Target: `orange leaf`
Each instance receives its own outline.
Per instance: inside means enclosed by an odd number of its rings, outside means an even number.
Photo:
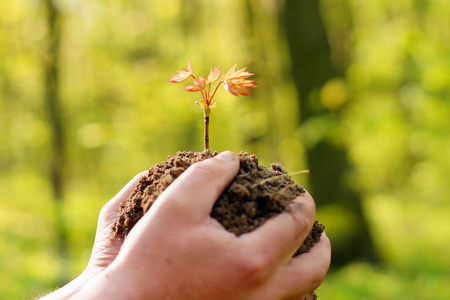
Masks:
[[[235,71],[235,67],[238,65],[236,63],[234,66],[230,68],[230,69],[225,76],[225,80],[229,81],[231,80],[240,79],[244,79],[253,75],[255,75],[252,73],[248,73],[250,72],[245,71],[246,67],[237,71]]]
[[[239,93],[232,87],[234,86],[229,85],[225,79],[224,84],[224,89],[231,93],[232,94],[236,96],[239,96]]]
[[[249,96],[250,94],[249,90],[244,87],[258,87],[254,85],[251,85],[251,86],[236,84],[230,83],[226,81],[225,80],[224,87],[225,89],[232,94],[236,96],[240,95]]]
[[[189,91],[195,92],[196,91],[200,91],[204,89],[206,85],[206,81],[203,77],[199,77],[199,79],[193,79],[193,85],[191,85],[189,84],[184,87],[184,90]]]
[[[224,88],[235,96],[242,95],[247,96],[251,94],[247,88],[255,88],[258,86],[254,85],[254,80],[249,80],[245,79],[255,74],[245,71],[246,67],[235,72],[236,63],[227,73],[224,78],[225,78],[224,83]]]
[[[183,81],[187,79],[191,76],[192,76],[193,70],[189,59],[187,69],[184,68],[183,67],[181,71],[176,71],[179,73],[175,75],[170,75],[173,77],[167,81],[174,83],[178,83]]]
[[[221,71],[218,65],[213,71],[212,67],[211,70],[208,76],[207,85],[214,83],[220,76],[221,75]]]

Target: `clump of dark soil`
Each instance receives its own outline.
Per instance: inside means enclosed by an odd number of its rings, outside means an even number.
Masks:
[[[256,156],[242,152],[238,154],[240,161],[240,170],[233,182],[226,189],[214,205],[211,216],[221,223],[226,229],[238,236],[252,230],[261,225],[268,219],[286,210],[291,201],[306,191],[288,176],[272,178],[287,173],[279,164],[272,164],[270,169],[260,165]],[[174,156],[169,156],[167,160],[150,168],[148,175],[141,178],[137,186],[126,202],[121,205],[119,217],[113,225],[113,236],[126,236],[139,219],[147,212],[158,197],[166,188],[192,164],[217,155],[217,152],[212,153],[208,150],[201,152],[179,152]],[[309,235],[303,244],[298,250],[295,255],[306,252],[319,240],[325,226],[316,221]]]

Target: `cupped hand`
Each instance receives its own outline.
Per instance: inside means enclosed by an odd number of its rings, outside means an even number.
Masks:
[[[149,171],[144,171],[135,176],[122,190],[103,207],[99,215],[95,239],[89,262],[86,269],[90,273],[97,275],[112,263],[116,257],[123,243],[123,238],[119,236],[111,240],[112,232],[112,226],[119,214],[120,204],[125,202],[136,186],[142,176]]]
[[[93,265],[105,269],[76,295],[76,299],[305,299],[309,293],[319,286],[324,278],[330,263],[330,243],[325,234],[310,252],[291,258],[311,230],[315,219],[315,204],[308,192],[294,200],[289,210],[271,219],[255,230],[237,237],[223,228],[224,227],[209,215],[216,200],[237,174],[239,167],[239,160],[233,152],[224,152],[216,157],[194,164],[163,192],[150,209],[133,228],[119,251],[104,251],[103,246],[93,252]],[[103,232],[108,226],[98,228]],[[102,253],[98,258],[94,253]],[[100,239],[99,245],[104,245]]]
[[[123,238],[116,238],[111,241],[111,229],[112,225],[117,218],[119,213],[119,208],[121,203],[125,202],[145,172],[142,172],[137,175],[113,198],[108,202],[105,205],[100,212],[97,225],[96,235],[90,259],[84,271],[76,278],[63,287],[40,299],[45,300],[58,299],[56,300],[68,299],[79,291],[84,286],[99,274],[114,261],[118,253],[123,242]]]

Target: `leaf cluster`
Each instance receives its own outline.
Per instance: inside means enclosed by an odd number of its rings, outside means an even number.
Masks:
[[[183,68],[170,78],[168,82],[179,83],[192,77],[192,84],[187,84],[184,88],[184,90],[192,92],[201,92],[202,96],[201,100],[194,102],[202,109],[209,114],[209,110],[218,104],[213,99],[220,85],[223,83],[224,89],[236,96],[242,95],[247,96],[251,95],[248,88],[254,88],[258,87],[254,84],[254,80],[246,79],[254,74],[246,71],[246,67],[236,71],[237,64],[231,67],[228,71],[217,84],[211,94],[212,85],[218,81],[221,76],[221,71],[219,65],[211,69],[207,79],[200,76],[198,78],[193,75],[193,69],[189,59],[187,68]]]

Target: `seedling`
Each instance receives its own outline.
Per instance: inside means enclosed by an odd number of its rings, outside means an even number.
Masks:
[[[223,83],[224,89],[236,96],[242,95],[247,96],[251,95],[247,88],[257,88],[254,84],[254,80],[248,80],[247,78],[255,74],[245,71],[246,68],[235,71],[237,64],[231,67],[222,80],[218,81],[214,89],[213,84],[217,82],[221,76],[221,71],[219,67],[212,68],[206,80],[202,76],[197,77],[193,75],[193,70],[189,59],[187,69],[184,68],[175,75],[171,75],[172,77],[168,82],[177,83],[187,80],[192,77],[192,84],[187,84],[184,88],[184,90],[192,92],[201,92],[202,98],[194,102],[203,110],[204,120],[204,150],[210,149],[209,142],[209,118],[211,109],[217,106],[217,102],[213,99],[220,85]],[[213,90],[211,95],[212,88]]]

